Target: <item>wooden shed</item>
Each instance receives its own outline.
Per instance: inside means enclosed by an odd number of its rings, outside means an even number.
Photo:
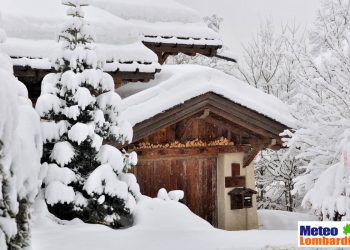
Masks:
[[[164,188],[168,190],[184,190],[185,196],[182,201],[195,213],[217,227],[232,230],[250,229],[258,226],[256,210],[255,197],[253,197],[252,205],[241,210],[235,210],[231,209],[230,191],[235,188],[240,188],[244,190],[253,190],[249,193],[254,196],[255,183],[252,162],[258,152],[265,148],[279,149],[282,145],[279,134],[285,130],[287,126],[259,112],[227,98],[221,94],[210,91],[203,94],[189,98],[183,102],[140,121],[130,119],[135,123],[133,144],[128,148],[137,151],[139,158],[139,163],[133,171],[136,175],[143,194],[153,197],[157,196],[158,189]],[[159,89],[152,88],[125,99],[126,106],[131,104],[130,99],[141,98],[140,105],[142,104],[142,95],[148,96],[151,92],[160,93]],[[161,102],[145,100],[143,107],[135,105],[135,110],[140,108],[147,114],[148,105],[152,103],[161,105]],[[260,92],[258,97],[273,98]],[[129,108],[124,111],[133,113],[133,107]],[[182,95],[174,91],[173,96],[179,95],[180,100]],[[203,82],[194,83],[194,85],[203,86]],[[169,96],[164,92],[164,101]],[[256,93],[254,88],[252,98]],[[245,217],[245,221],[238,221]],[[168,90],[170,96],[172,91]],[[230,86],[226,85],[229,91]],[[182,89],[185,94],[186,89]]]

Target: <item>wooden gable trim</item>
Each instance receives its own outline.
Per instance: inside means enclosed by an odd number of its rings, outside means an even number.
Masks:
[[[190,56],[194,56],[197,54],[201,54],[205,56],[212,57],[217,55],[217,50],[223,47],[220,45],[202,45],[186,44],[164,43],[148,42],[144,41],[143,44],[148,48],[154,52],[158,56],[158,60],[160,64],[164,64],[164,63],[169,55],[176,55],[180,53],[182,53]]]
[[[226,98],[219,95],[213,93],[209,93],[209,98],[212,102],[211,103],[215,108],[220,109],[224,111],[223,115],[229,115],[228,117],[222,116],[225,118],[235,123],[236,119],[232,119],[235,115],[237,119],[245,121],[249,121],[249,123],[254,124],[263,129],[270,132],[271,134],[278,135],[282,132],[288,127],[270,118],[258,113],[258,112],[250,109],[234,102]]]
[[[231,122],[249,130],[263,138],[278,139],[280,133],[284,131],[287,127],[280,123],[251,110],[214,93],[210,92],[210,93],[205,94],[191,99],[182,104],[172,108],[151,118],[139,123],[134,126],[134,136],[133,143],[151,134],[164,127],[170,126],[180,121],[188,118],[197,114],[200,115],[204,110],[208,110],[219,116],[220,116]]]

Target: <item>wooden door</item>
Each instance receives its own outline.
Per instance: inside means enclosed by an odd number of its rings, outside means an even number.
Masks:
[[[191,210],[193,212],[206,220],[214,226],[217,226],[217,194],[216,190],[217,170],[217,157],[197,157],[175,158],[168,158],[147,160],[140,157],[138,166],[133,169],[140,185],[142,194],[152,197],[156,197],[158,190],[164,188],[169,191],[174,190],[184,190],[185,196],[182,202],[188,206]]]

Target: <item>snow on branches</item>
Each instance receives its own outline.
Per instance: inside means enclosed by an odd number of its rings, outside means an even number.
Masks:
[[[34,201],[40,187],[39,173],[40,169],[40,160],[42,152],[42,143],[39,117],[31,106],[31,103],[27,96],[27,90],[23,84],[16,79],[13,75],[11,62],[8,56],[0,52],[0,142],[0,249],[23,249],[30,246],[30,207]],[[1,29],[0,36],[4,36],[4,32]]]
[[[307,191],[303,204],[306,208],[312,209],[322,220],[348,220],[350,216],[350,205],[348,201],[350,197],[349,174],[343,159],[349,154],[350,130],[350,100],[349,96],[350,90],[350,64],[349,49],[350,27],[348,23],[350,16],[350,0],[326,0],[323,4],[310,37],[310,48],[306,47],[303,53],[296,55],[301,66],[299,81],[301,90],[299,98],[300,106],[304,109],[301,127],[286,141],[291,150],[299,149],[298,157],[305,160],[305,174],[297,178],[296,187]]]
[[[50,212],[62,219],[72,219],[77,217],[87,222],[104,224],[115,228],[131,225],[132,221],[132,213],[140,192],[136,179],[133,175],[127,173],[129,168],[138,162],[135,153],[127,154],[112,146],[103,144],[107,142],[122,145],[132,140],[132,128],[130,124],[119,117],[119,109],[121,98],[114,91],[114,83],[113,78],[101,69],[102,62],[98,58],[95,49],[94,38],[89,25],[84,19],[84,14],[82,7],[87,5],[87,1],[71,0],[66,0],[62,2],[69,7],[67,13],[70,18],[59,35],[59,41],[62,46],[55,56],[54,65],[58,73],[49,74],[43,79],[41,95],[37,101],[36,108],[42,119],[42,127],[44,138],[44,155],[43,159],[46,173],[44,181],[45,189],[45,197]]]

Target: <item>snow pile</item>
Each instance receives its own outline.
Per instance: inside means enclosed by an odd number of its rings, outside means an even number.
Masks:
[[[313,215],[311,215],[303,213],[291,212],[275,210],[258,210],[259,226],[260,229],[267,230],[297,230],[298,221],[317,221],[317,218]]]
[[[159,190],[157,196],[158,199],[161,199],[165,201],[171,200],[175,201],[179,201],[184,198],[184,192],[181,190],[175,190],[169,192],[169,194],[166,190],[166,189],[163,188]]]
[[[297,232],[285,230],[272,230],[274,231],[263,230],[239,231],[231,232],[215,229],[208,223],[199,217],[193,214],[189,209],[179,202],[171,201],[165,201],[157,198],[153,199],[145,197],[138,203],[135,211],[136,221],[133,227],[123,230],[112,230],[106,226],[85,224],[80,221],[75,220],[68,222],[60,220],[59,224],[49,219],[41,217],[37,219],[34,227],[33,248],[37,250],[59,250],[63,249],[68,250],[78,249],[91,250],[101,249],[106,250],[115,250],[117,245],[119,249],[137,250],[143,249],[162,250],[165,248],[169,250],[192,250],[197,249],[206,250],[229,249],[235,250],[248,249],[254,250],[269,249],[296,249],[297,239]]]
[[[170,191],[168,194],[169,198],[174,201],[179,201],[183,199],[184,197],[184,191],[180,190],[172,190],[174,191]]]
[[[290,127],[295,127],[296,123],[294,119],[291,115],[288,107],[274,96],[266,94],[245,83],[240,81],[233,77],[214,69],[201,66],[189,65],[183,65],[179,66],[164,66],[161,73],[156,76],[156,79],[150,82],[151,87],[126,98],[122,102],[122,115],[134,125],[152,117],[192,98],[209,92],[213,92],[241,105],[256,111],[259,113]],[[117,91],[129,91],[134,85],[128,85]]]
[[[157,198],[154,199],[143,196],[145,197],[138,203],[135,213],[135,229],[152,230],[196,230],[212,229],[213,227],[206,221],[191,212],[188,207],[178,202],[169,200],[165,201],[161,199]]]

